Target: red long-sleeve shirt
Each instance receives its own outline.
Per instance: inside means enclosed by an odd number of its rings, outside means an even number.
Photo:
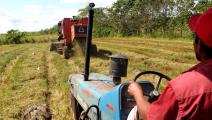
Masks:
[[[204,61],[190,69],[168,83],[168,85],[161,96],[160,96],[158,100],[152,103],[149,108],[147,118],[148,116],[148,120],[212,120],[212,59],[209,60],[205,61]]]

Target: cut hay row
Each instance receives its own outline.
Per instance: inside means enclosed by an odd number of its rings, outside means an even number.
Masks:
[[[84,57],[79,55],[70,57],[72,58],[66,60],[60,55],[54,52],[49,52],[49,48],[50,44],[42,43],[44,44],[32,44],[18,45],[14,47],[0,46],[0,56],[0,70],[4,70],[0,74],[5,79],[3,83],[0,87],[0,119],[19,119],[21,111],[25,110],[29,106],[35,104],[48,104],[54,120],[72,120],[72,115],[69,106],[69,93],[68,76],[71,74],[75,74],[82,73],[84,69]],[[101,39],[94,39],[94,44],[97,44],[98,49],[102,51],[96,56],[91,56],[90,72],[95,72],[109,75],[109,70],[110,62],[109,55],[101,50],[115,54],[122,54],[128,56],[129,60],[128,71],[128,76],[122,80],[127,81],[132,80],[138,71],[151,70],[159,71],[173,78],[196,63],[192,49],[192,43],[187,41],[165,40],[160,40],[141,38],[105,38]],[[21,55],[17,53],[22,53]]]
[[[180,60],[184,60],[181,62],[183,62],[188,59],[192,58],[193,59],[194,54],[190,54],[192,49],[191,50],[190,46],[188,51],[182,50],[182,46],[180,52],[176,52],[175,50],[170,50],[170,48],[166,47],[168,48],[162,48],[155,46],[139,44],[128,44],[122,43],[116,44],[108,42],[96,42],[97,44],[105,47],[114,48],[119,48],[120,51],[120,47],[121,48],[126,51],[130,51],[138,53],[149,56],[150,57],[158,57],[171,56],[175,58],[182,57],[184,57],[185,58]],[[176,47],[174,46],[172,46],[171,49],[176,49]],[[177,60],[180,62],[182,61]],[[172,59],[171,59],[172,61],[174,60]],[[180,56],[183,55],[185,56]],[[188,61],[190,61],[189,59]]]
[[[15,59],[12,59],[8,62],[10,63],[5,63],[5,67],[2,69],[0,70],[2,71],[0,75],[1,75],[0,78],[0,85],[4,83],[5,81],[6,80],[7,80],[9,76],[12,71],[13,68],[16,64],[18,60],[19,62],[19,60],[22,56],[24,53],[23,51],[21,54],[16,54],[16,55]]]
[[[193,48],[192,49],[192,44],[189,43],[190,46],[184,46],[176,44],[171,44],[170,46],[164,45],[164,46],[159,43],[152,45],[153,44],[141,43],[142,44],[138,43],[129,44],[131,43],[125,43],[121,41],[119,42],[121,43],[117,43],[105,41],[104,42],[102,41],[96,41],[97,44],[104,45],[108,45],[120,47],[119,46],[130,48],[135,48],[143,50],[151,51],[155,51],[156,53],[156,51],[166,54],[172,54],[177,52],[178,53],[187,53],[192,52]]]
[[[109,50],[113,53],[120,53],[128,56],[129,58],[129,65],[128,69],[131,71],[135,73],[136,71],[145,70],[153,70],[160,71],[164,73],[166,73],[172,77],[174,77],[183,71],[192,66],[196,63],[193,51],[192,50],[192,46],[191,42],[183,41],[166,41],[173,47],[168,47],[165,49],[160,47],[153,46],[152,44],[148,45],[147,43],[144,47],[142,44],[133,44],[133,39],[128,46],[128,44],[127,39],[120,39],[115,42],[112,42],[116,40],[109,40],[105,39],[103,40],[97,39],[96,38],[95,43],[97,43],[98,48],[102,49]],[[187,48],[187,50],[186,51],[183,47],[177,51],[175,51],[175,46],[179,46],[177,44],[178,43],[182,44],[180,46],[188,46],[188,42],[191,46]],[[149,42],[148,40],[144,40],[140,39],[137,38],[136,42]],[[134,76],[129,74],[128,74],[128,76]],[[161,41],[164,42],[165,45],[165,41]],[[156,40],[151,40],[154,41]]]
[[[18,48],[14,49],[13,47],[13,49],[1,54],[0,57],[1,55],[0,60],[0,75],[2,75],[5,71],[7,67],[12,65],[13,64],[15,63],[11,62],[11,61],[15,59],[24,52],[27,48],[28,47],[20,47],[22,48]],[[0,80],[1,82],[1,78],[0,76]]]
[[[183,39],[174,39],[158,38],[153,38],[137,37],[114,37],[112,38],[103,38],[97,39],[95,40],[105,41],[118,42],[122,41],[120,42],[125,42],[134,44],[135,42],[135,44],[142,43],[148,43],[146,44],[150,43],[153,44],[157,43],[169,45],[177,44],[186,45],[187,43],[191,43],[191,40],[185,39],[187,40]]]
[[[43,64],[45,64],[42,58],[43,58],[44,54],[43,52],[38,50],[40,46],[36,45],[35,47],[31,46],[29,46],[29,48],[25,54],[19,58],[12,69],[10,73],[8,73],[7,78],[1,86],[0,89],[0,105],[1,103],[0,112],[0,119],[20,119],[21,113],[24,109],[26,109],[29,105],[38,104],[44,104],[46,101],[45,95],[48,94],[46,82],[45,69],[43,68]]]
[[[0,55],[6,54],[17,49],[18,48],[22,46],[12,45],[1,45],[0,50]]]
[[[107,47],[111,49],[111,48],[116,50],[117,51],[125,52],[127,53],[132,52],[133,54],[133,52],[138,56],[142,55],[142,57],[147,58],[158,58],[166,60],[170,60],[168,61],[173,62],[188,64],[193,64],[196,62],[191,60],[195,59],[194,58],[194,54],[190,52],[168,52],[164,50],[153,48],[149,47],[151,48],[147,48],[133,47],[136,45],[132,46],[128,45],[123,46],[125,45],[119,45],[115,46],[111,43],[109,44],[97,44],[101,47],[105,46],[103,47],[105,48]]]
[[[49,85],[49,91],[51,92],[50,96],[49,105],[52,115],[53,119],[56,120],[71,120],[72,118],[72,114],[70,114],[69,103],[69,92],[68,77],[71,72],[73,66],[69,66],[66,60],[64,60],[62,56],[61,56],[56,53],[49,53],[48,57],[48,61]]]
[[[110,47],[110,50],[112,50],[114,54],[117,53],[124,54],[122,55],[127,55],[129,58],[129,70],[136,70],[134,71],[143,70],[154,70],[159,71],[168,72],[169,75],[175,76],[187,68],[193,65],[194,64],[186,63],[181,63],[169,60],[171,59],[166,57],[173,57],[168,55],[159,57],[153,57],[149,56],[149,57],[141,53],[130,52],[126,50],[121,50],[117,48],[115,49],[111,49]],[[99,47],[102,49],[108,49],[105,47]],[[180,57],[182,58],[184,57]],[[185,59],[181,59],[183,60]],[[98,64],[97,62],[96,64]]]
[[[115,38],[102,38],[98,39],[98,38],[95,40],[104,41],[110,41],[115,43],[118,42],[133,44],[143,44],[154,45],[158,45],[158,44],[163,46],[166,45],[170,46],[171,45],[175,44],[183,46],[189,46],[188,43],[192,43],[192,41],[187,39],[187,40],[180,39],[176,40],[178,39],[173,39],[157,38],[147,38],[131,37],[125,38],[117,37],[119,38],[113,37]]]

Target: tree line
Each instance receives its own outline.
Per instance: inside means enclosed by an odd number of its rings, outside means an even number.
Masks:
[[[190,32],[187,24],[189,17],[194,14],[203,12],[203,11],[212,6],[212,0],[204,0],[200,1],[188,0],[118,0],[109,8],[95,8],[94,29],[94,34],[96,37],[119,36],[138,36],[149,35],[155,37],[173,37],[171,38],[180,37],[186,37],[190,36]],[[86,15],[89,8],[87,7],[83,9],[80,8],[78,18]]]
[[[126,36],[140,36],[163,37],[176,38],[179,37],[191,37],[191,33],[187,25],[189,17],[195,14],[200,13],[207,9],[207,8],[212,7],[212,0],[197,0],[199,1],[191,0],[117,0],[111,7],[107,8],[102,7],[100,8],[94,8],[95,13],[94,18],[94,26],[93,33],[94,37],[103,37]],[[35,36],[53,34],[57,34],[57,25],[54,25],[53,27],[35,32],[21,32],[17,30],[12,30],[8,31],[5,35],[1,35],[0,40],[0,44],[16,44],[30,42],[37,42],[32,38],[26,36]],[[79,14],[75,17],[79,19],[87,15],[89,7],[88,6],[79,10]]]
[[[4,34],[0,34],[0,45],[5,44],[18,44],[27,43],[44,42],[48,42],[53,40],[52,37],[53,34],[54,36],[57,32],[57,25],[54,25],[53,27],[34,32],[22,32],[16,29],[12,29],[6,32],[8,33]],[[47,37],[48,34],[51,37]]]

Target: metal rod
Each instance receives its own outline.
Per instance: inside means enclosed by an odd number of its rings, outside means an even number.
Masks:
[[[160,89],[159,88],[160,82],[161,84],[162,77],[160,77],[157,83],[156,90]]]
[[[89,15],[88,24],[87,33],[86,48],[85,55],[85,59],[84,74],[84,80],[87,81],[89,80],[89,74],[90,60],[90,49],[92,38],[93,21],[94,12],[92,8],[95,6],[92,7],[90,4],[89,7],[90,5]]]

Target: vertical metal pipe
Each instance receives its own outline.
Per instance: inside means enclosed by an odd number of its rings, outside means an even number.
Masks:
[[[84,74],[84,80],[87,81],[89,80],[89,74],[90,60],[90,49],[92,38],[93,21],[94,12],[91,6],[91,9],[89,11],[88,28],[87,33],[86,48],[85,59]]]

